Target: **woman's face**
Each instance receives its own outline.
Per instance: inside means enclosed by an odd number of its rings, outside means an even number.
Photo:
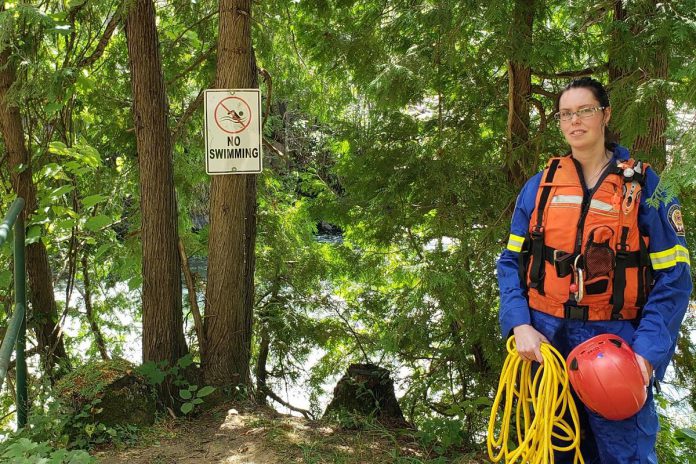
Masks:
[[[590,149],[604,145],[604,126],[608,123],[611,116],[611,107],[592,113],[590,117],[581,118],[574,113],[571,119],[566,121],[562,120],[559,122],[561,130],[567,142],[572,149]],[[559,112],[575,112],[584,108],[600,107],[601,105],[592,92],[592,91],[586,88],[571,88],[563,93],[560,99],[559,106]]]

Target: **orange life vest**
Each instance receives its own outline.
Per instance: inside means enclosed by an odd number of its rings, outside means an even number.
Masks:
[[[648,165],[633,160],[617,161],[604,172],[589,195],[584,192],[581,165],[569,156],[550,159],[543,172],[525,246],[520,256],[521,279],[527,283],[529,307],[559,317],[588,320],[638,319],[652,282],[648,252],[648,237],[641,236],[638,226],[638,213],[643,180]]]

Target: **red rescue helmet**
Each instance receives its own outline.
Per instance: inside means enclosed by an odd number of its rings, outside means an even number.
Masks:
[[[646,401],[647,393],[642,374],[633,350],[621,337],[610,334],[603,334],[587,340],[572,350],[567,359],[569,379],[575,391],[586,406],[598,414],[610,420],[621,420],[632,416],[640,410]]]

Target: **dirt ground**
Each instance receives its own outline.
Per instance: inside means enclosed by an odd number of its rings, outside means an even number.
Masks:
[[[99,452],[95,455],[101,463],[108,464],[126,463],[133,464],[246,463],[251,464],[293,462],[284,460],[282,456],[278,456],[267,444],[265,437],[268,432],[261,424],[263,416],[273,417],[271,412],[250,415],[242,415],[235,408],[216,409],[193,421],[179,420],[166,422],[158,425],[153,431],[154,436],[145,438],[142,445],[120,451],[111,450]],[[291,425],[295,418],[285,418]]]
[[[329,426],[321,422],[316,422],[279,414],[269,409],[238,410],[234,405],[218,408],[194,420],[183,419],[164,421],[143,434],[140,445],[122,450],[104,450],[94,454],[100,462],[106,464],[126,463],[131,464],[189,464],[198,463],[241,464],[330,463],[353,464],[394,463],[415,463],[428,462],[435,457],[421,447],[409,431],[390,431],[378,426],[361,430],[346,430]],[[480,462],[463,457],[445,462],[462,464]]]

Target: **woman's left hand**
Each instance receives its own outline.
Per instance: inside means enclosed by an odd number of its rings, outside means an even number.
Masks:
[[[650,362],[635,352],[635,356],[641,371],[643,378],[645,386],[648,386],[653,372],[653,368]]]

